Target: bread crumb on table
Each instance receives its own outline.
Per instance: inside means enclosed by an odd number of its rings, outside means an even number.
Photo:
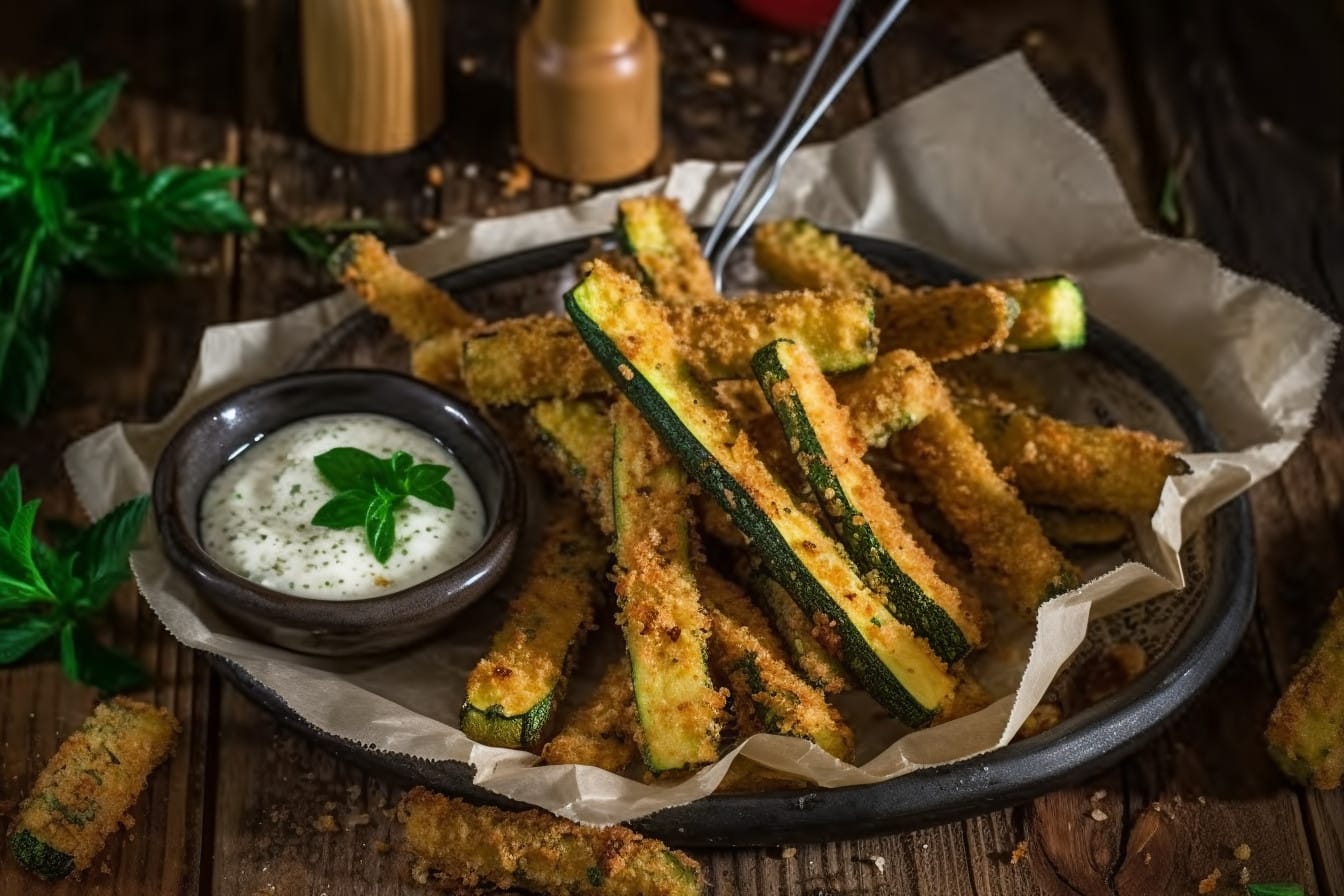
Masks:
[[[1243,842],[1234,848],[1233,855],[1239,861],[1245,862],[1251,857],[1252,851],[1248,844]]]
[[[329,833],[337,832],[341,830],[334,817],[330,814],[324,814],[316,818],[313,825],[314,829],[320,832]]]
[[[1022,840],[1017,843],[1012,852],[1009,860],[1011,865],[1017,865],[1027,856],[1028,844],[1026,840]]]
[[[1208,894],[1212,893],[1217,889],[1221,874],[1220,870],[1214,869],[1203,879],[1199,882],[1197,892],[1200,894]]]

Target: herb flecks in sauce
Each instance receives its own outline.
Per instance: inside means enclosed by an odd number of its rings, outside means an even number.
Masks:
[[[311,417],[266,435],[221,471],[209,487],[201,504],[200,531],[203,547],[225,567],[273,590],[319,599],[338,600],[379,596],[425,580],[468,558],[483,541],[485,516],[477,490],[454,457],[428,434],[399,420],[370,413]],[[352,458],[343,450],[354,445],[380,465],[398,451],[407,455],[395,462],[397,475],[408,480],[417,466],[438,470],[439,490],[427,492],[428,472],[417,473],[410,500],[388,501],[395,546],[381,564],[369,549],[363,517],[350,528],[333,529],[314,524],[314,515],[336,498],[314,458],[341,449],[337,457]],[[393,481],[381,486],[390,495],[399,491]],[[362,480],[338,481],[355,486]]]
[[[387,564],[396,542],[394,513],[410,496],[446,510],[454,509],[455,497],[451,486],[444,479],[449,467],[435,464],[416,464],[411,454],[398,450],[385,460],[360,449],[346,446],[334,448],[312,459],[323,477],[338,493],[318,510],[311,521],[312,525],[336,530],[362,526],[371,552],[380,563]]]

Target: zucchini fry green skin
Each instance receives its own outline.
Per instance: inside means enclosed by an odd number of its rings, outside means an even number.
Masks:
[[[469,674],[460,719],[462,731],[474,740],[492,746],[537,749],[551,728],[575,659],[592,627],[596,608],[604,598],[603,578],[610,557],[604,540],[589,528],[577,507],[573,506],[549,523],[540,548],[522,588],[511,603],[503,623],[492,639],[491,647]]]
[[[950,396],[943,389],[936,407],[916,426],[899,434],[895,442],[899,456],[933,495],[936,504],[970,550],[973,568],[980,576],[1001,588],[1018,611],[1032,616],[1040,603],[1077,585],[1078,572],[1046,538],[1038,521],[1031,516],[1012,487],[1001,478],[986,452],[954,410]]]
[[[999,402],[964,400],[956,404],[957,413],[969,427],[997,467],[1011,469],[1013,480],[1026,501],[1078,510],[1106,511],[1127,516],[1150,516],[1155,512],[1167,477],[1187,473],[1189,468],[1178,456],[1182,445],[1147,433],[1118,427],[1082,426]]]
[[[689,490],[683,471],[631,404],[619,399],[611,409],[614,434],[613,485],[618,622],[623,630],[632,672],[640,749],[648,769],[655,775],[701,766],[717,759],[726,695],[714,687],[708,664],[709,619],[701,602],[692,564],[695,552],[690,533]]]
[[[872,588],[882,594],[892,614],[925,639],[945,662],[954,663],[983,642],[978,602],[939,577],[932,560],[905,528],[902,517],[886,498],[876,474],[862,460],[867,445],[854,428],[830,385],[809,355],[794,343],[781,340],[762,348],[753,359],[757,377],[776,414],[810,488],[839,539]]]
[[[541,756],[546,764],[574,764],[595,766],[617,774],[622,773],[637,760],[639,753],[635,732],[637,723],[634,709],[635,701],[629,661],[623,656],[608,665],[590,697],[569,716],[559,731],[542,747]]]
[[[840,546],[795,501],[761,462],[754,448],[705,385],[694,377],[662,307],[644,298],[637,283],[597,263],[586,278],[566,295],[566,306],[581,335],[608,372],[706,492],[722,505],[776,577],[809,612],[826,614],[837,625],[847,664],[878,701],[909,724],[920,725],[931,720],[956,683],[945,665],[922,640],[890,614],[880,597],[867,587]]]
[[[435,870],[438,884],[453,885],[463,892],[480,892],[487,888],[591,896],[701,896],[705,886],[699,863],[655,839],[643,837],[622,826],[587,827],[538,810],[510,812],[491,807],[474,805],[417,787],[404,796],[396,814],[404,826],[406,846],[427,868]]]
[[[712,658],[722,677],[727,680],[740,714],[745,710],[754,722],[738,726],[744,735],[758,731],[807,739],[846,762],[853,756],[853,733],[835,708],[828,704],[823,693],[799,677],[787,664],[783,647],[760,611],[738,587],[704,566],[696,571],[709,612],[713,633]]]
[[[876,355],[876,330],[872,324],[872,300],[860,293],[798,291],[736,300],[667,307],[675,332],[685,345],[698,376],[712,380],[749,378],[751,353],[774,338],[790,338],[808,346],[829,374],[867,367]],[[482,405],[529,403],[551,397],[573,398],[610,391],[611,385],[600,364],[591,356],[569,322],[560,317],[536,316],[502,321],[473,333],[462,346],[462,376],[473,400]]]
[[[168,710],[120,697],[98,705],[77,731],[70,735],[48,762],[14,816],[8,840],[11,853],[22,867],[42,878],[53,881],[87,869],[145,788],[150,772],[170,754],[180,727]]]
[[[1306,785],[1325,790],[1338,788],[1344,775],[1344,594],[1343,590],[1333,599],[1328,617],[1304,663],[1294,676],[1273,710],[1265,734],[1271,755],[1286,775]]]
[[[1040,522],[1043,530],[1051,542],[1067,547],[1093,547],[1113,545],[1125,540],[1130,534],[1130,526],[1126,517],[1104,511],[1083,511],[1037,505],[1029,507],[1030,511]]]
[[[747,574],[748,588],[767,613],[803,678],[827,694],[839,693],[852,689],[855,685],[851,677],[837,657],[823,645],[814,633],[815,623],[787,592],[763,570],[757,569]]]
[[[699,242],[677,201],[666,197],[648,196],[623,200],[619,203],[616,231],[622,245],[636,261],[647,285],[658,299],[669,304],[686,304],[719,299],[708,262],[703,256]]]
[[[948,360],[1000,345],[1013,350],[1071,349],[1084,345],[1086,313],[1082,294],[1070,279],[1058,276],[1029,280],[1005,280],[960,287],[938,287],[913,290],[898,286],[833,235],[804,220],[768,222],[757,227],[754,237],[755,258],[759,266],[784,287],[817,289],[825,286],[867,289],[876,297],[876,312],[884,350],[903,347],[918,350],[930,361]],[[967,330],[941,325],[928,334],[925,304],[951,295],[953,290],[970,290],[961,294],[964,299],[981,303],[994,291],[1006,295],[1017,308],[1002,307],[999,324],[1007,323],[1009,330],[1000,343],[984,339],[987,306],[967,318]]]
[[[607,402],[589,399],[549,399],[531,406],[527,413],[528,428],[541,447],[541,462],[572,492],[581,498],[591,518],[608,537],[614,534],[611,488],[612,430]]]
[[[387,318],[394,331],[413,346],[445,331],[478,328],[483,322],[464,309],[447,293],[397,262],[377,238],[367,234],[357,234],[348,238],[334,250],[328,261],[329,270],[340,282],[359,296],[373,312]]]

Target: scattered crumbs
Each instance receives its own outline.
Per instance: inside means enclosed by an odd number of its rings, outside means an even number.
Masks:
[[[268,220],[267,211],[263,208],[259,207],[254,209],[248,214],[251,221],[258,227],[265,227]]]
[[[362,207],[356,206],[350,209],[349,217],[354,220],[360,220],[364,217],[364,213]]]
[[[1243,842],[1234,848],[1233,855],[1239,861],[1244,862],[1250,859],[1252,852],[1248,844]]]
[[[370,815],[367,813],[352,814],[346,817],[343,823],[344,830],[349,831],[370,823]]]
[[[357,800],[361,797],[362,789],[359,784],[353,784],[345,789],[350,800]]]
[[[1098,807],[1094,807],[1090,812],[1090,816],[1094,821],[1101,822],[1108,820],[1109,817],[1107,813]]]
[[[1108,792],[1104,789],[1099,789],[1092,794],[1089,799],[1094,804],[1103,800],[1108,796]]]
[[[1197,797],[1198,804],[1203,805],[1207,804],[1207,798],[1201,795]]]
[[[479,173],[479,166],[475,163],[468,163],[463,166],[461,174],[464,179],[475,179]]]
[[[120,819],[119,823],[124,830],[129,830],[135,826],[135,818],[128,812]],[[134,835],[131,835],[131,839],[134,839]]]
[[[1035,49],[1041,47],[1046,41],[1046,35],[1040,28],[1033,28],[1026,31],[1022,38],[1022,42],[1024,46],[1030,49]]]
[[[440,187],[444,182],[444,172],[442,166],[436,164],[432,164],[426,167],[425,180],[428,185],[434,187]]]
[[[1149,851],[1145,851],[1143,859],[1145,867],[1151,865],[1152,861],[1152,853]]]
[[[331,814],[323,814],[316,819],[313,824],[314,830],[326,833],[333,833],[341,830],[335,819]]]
[[[523,160],[518,160],[506,171],[501,171],[498,176],[501,183],[501,195],[505,198],[513,198],[528,190],[532,183],[533,176],[532,169]]]
[[[112,873],[112,869],[108,863],[105,861],[100,865],[99,872],[105,875],[109,875]]]
[[[458,63],[459,70],[462,74],[470,76],[475,73],[479,65],[479,61],[477,57],[468,55],[459,58]]]
[[[386,854],[391,851],[391,844],[386,841],[380,839],[374,841],[373,846],[375,851],[381,854]]]
[[[781,859],[791,859],[795,857],[797,853],[796,847],[790,846],[786,846],[781,849]]]
[[[705,79],[707,84],[712,87],[719,88],[727,88],[732,86],[734,82],[732,76],[726,71],[722,69],[713,69],[706,73]]]
[[[569,197],[571,201],[579,201],[590,197],[594,191],[592,186],[585,183],[577,182],[572,184],[569,189]]]
[[[716,62],[723,62],[726,57],[726,53],[722,45],[717,43],[710,46],[710,57]]]
[[[658,28],[663,28],[667,26],[669,21],[668,17],[665,12],[656,11],[651,14],[650,18],[654,26]]]
[[[884,875],[885,871],[885,858],[878,855],[872,855],[863,860],[873,865],[879,876]]]
[[[1017,865],[1026,857],[1028,849],[1028,844],[1026,840],[1021,840],[1015,846],[1010,856],[1010,864]]]
[[[1197,892],[1200,894],[1207,894],[1212,893],[1217,889],[1219,881],[1221,877],[1221,871],[1215,868],[1203,879],[1199,882]]]
[[[411,876],[414,881],[419,884],[424,885],[429,882],[429,865],[422,860],[417,860],[411,868]]]
[[[1251,876],[1248,867],[1242,866],[1239,871],[1238,878],[1239,885],[1246,887],[1251,881]]]
[[[323,808],[325,812],[332,812],[337,806],[336,802],[332,801],[327,801],[323,803]]]
[[[930,844],[927,842],[921,844],[921,849],[922,849],[926,850],[930,848]]]

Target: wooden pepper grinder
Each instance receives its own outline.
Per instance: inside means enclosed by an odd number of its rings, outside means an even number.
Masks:
[[[639,11],[636,0],[541,0],[519,39],[517,58],[517,107],[520,150],[533,166],[554,177],[585,183],[609,182],[636,175],[653,161],[659,146],[659,53],[656,35]]]
[[[441,123],[443,112],[443,0],[303,0],[301,7],[303,79],[306,124],[316,138],[335,148],[352,153],[375,154],[398,152],[410,148],[428,136]]]

